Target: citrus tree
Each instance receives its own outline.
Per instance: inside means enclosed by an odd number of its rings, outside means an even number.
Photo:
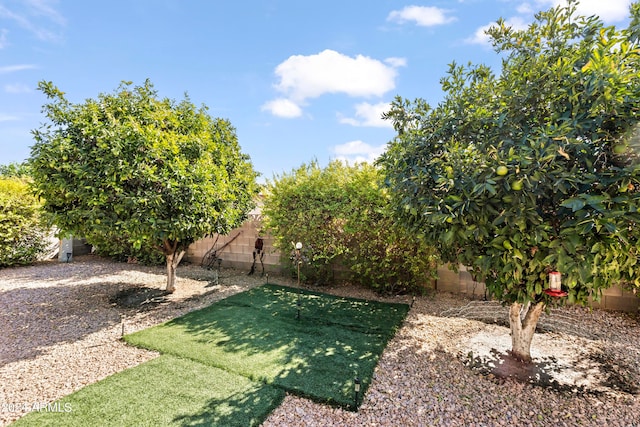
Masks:
[[[79,104],[70,103],[61,91],[50,82],[39,82],[39,88],[51,101],[42,107],[49,121],[33,132],[36,141],[32,149],[30,165],[37,192],[44,200],[44,209],[63,234],[71,233],[86,238],[89,243],[96,245],[114,240],[127,242],[137,249],[149,245],[157,246],[166,256],[168,292],[175,289],[175,271],[189,244],[210,233],[226,233],[245,219],[257,191],[256,176],[248,157],[241,152],[234,129],[227,120],[211,118],[204,107],[196,108],[187,98],[178,103],[168,99],[159,99],[151,83],[147,80],[144,85],[132,87],[131,83],[123,82],[113,94],[103,94]]]
[[[639,287],[640,183],[638,157],[640,150],[639,128],[640,68],[638,39],[639,5],[633,3],[631,27],[621,30],[606,26],[596,17],[577,17],[573,0],[566,6],[539,13],[527,30],[514,30],[501,21],[488,31],[496,51],[503,57],[501,72],[497,75],[484,65],[452,66],[441,82],[445,98],[433,108],[423,99],[410,101],[397,98],[386,117],[393,121],[397,134],[381,161],[398,219],[435,243],[443,260],[468,266],[476,280],[484,280],[490,294],[509,305],[513,355],[530,361],[530,344],[540,315],[551,302],[583,303],[599,296],[602,289],[620,282]],[[566,299],[557,300],[545,293],[549,272],[561,272]]]

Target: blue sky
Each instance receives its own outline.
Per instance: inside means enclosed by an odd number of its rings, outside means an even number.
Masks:
[[[517,28],[531,23],[535,12],[547,9],[562,0],[469,0],[447,1],[350,0],[334,1],[267,0],[256,1],[167,0],[0,0],[0,165],[28,159],[33,142],[31,133],[44,119],[40,109],[46,99],[36,88],[39,80],[52,81],[73,103],[114,91],[123,79],[142,84],[148,77],[160,96],[181,100],[186,92],[193,103],[208,106],[211,116],[229,119],[236,129],[242,150],[250,156],[255,167],[267,180],[315,159],[323,166],[331,159],[369,160],[380,154],[394,135],[393,129],[379,117],[396,95],[409,99],[422,98],[435,105],[441,98],[439,82],[451,61],[481,63],[497,68],[499,61],[482,31],[501,17]],[[598,14],[608,24],[626,28],[631,0],[583,0],[578,9],[585,15]]]

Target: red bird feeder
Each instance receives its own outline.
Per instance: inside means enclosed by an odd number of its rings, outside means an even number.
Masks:
[[[561,273],[556,271],[549,272],[549,288],[544,291],[547,294],[553,297],[564,297],[569,294],[566,292],[561,290]]]

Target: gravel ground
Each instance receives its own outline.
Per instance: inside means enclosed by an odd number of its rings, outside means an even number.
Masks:
[[[538,368],[536,380],[563,379],[562,386],[546,387],[496,377],[489,367],[500,362],[497,354],[505,344],[506,328],[460,317],[442,317],[453,308],[466,308],[469,301],[459,296],[438,294],[416,298],[405,324],[387,346],[357,413],[327,406],[291,395],[264,421],[263,426],[520,426],[640,426],[640,397],[635,394],[640,383],[640,328],[636,318],[609,312],[571,308],[554,311],[550,317],[563,319],[562,326],[548,326],[548,333],[536,335],[532,349]],[[141,304],[133,299],[132,289],[144,286],[158,290],[165,280],[164,269],[112,262],[92,256],[78,257],[70,264],[47,262],[35,266],[0,270],[0,425],[6,425],[23,415],[26,407],[50,402],[112,374],[156,357],[156,353],[130,347],[119,340],[120,336],[162,322],[230,295],[264,283],[265,279],[239,271],[222,270],[219,286],[212,283],[213,273],[196,266],[180,266],[177,292],[167,297],[156,291],[146,294]],[[321,289],[339,295],[369,298],[376,297],[365,289],[343,286]],[[411,297],[394,297],[386,300],[411,303]],[[277,277],[270,281],[292,286],[292,281]]]

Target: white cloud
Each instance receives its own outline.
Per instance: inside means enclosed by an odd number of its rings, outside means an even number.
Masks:
[[[17,65],[4,66],[0,67],[0,74],[3,74],[15,72],[37,68],[33,65],[29,64],[19,64]]]
[[[19,120],[19,117],[17,116],[0,113],[0,122],[15,121]]]
[[[275,116],[285,118],[294,118],[298,117],[302,115],[302,111],[299,105],[288,99],[280,98],[268,102],[264,104],[261,108],[262,111],[268,111]]]
[[[390,121],[382,119],[382,114],[389,111],[390,107],[390,103],[383,102],[375,104],[371,104],[366,102],[364,103],[360,103],[355,106],[356,111],[355,114],[355,118],[344,117],[338,114],[339,122],[341,123],[355,126],[382,127],[391,128],[394,126]]]
[[[491,45],[490,38],[486,33],[487,30],[496,25],[496,23],[494,22],[483,26],[479,28],[475,31],[474,35],[464,40],[467,44]],[[505,25],[512,28],[516,30],[523,30],[527,28],[528,24],[525,20],[520,17],[516,16],[505,20]]]
[[[1,29],[0,32],[0,49],[3,49],[8,46],[7,38],[8,30],[4,29]]]
[[[523,3],[519,5],[518,5],[516,9],[519,14],[524,15],[528,15],[533,14],[536,12],[532,7],[530,3]]]
[[[435,7],[423,6],[407,6],[401,10],[394,10],[388,15],[387,20],[401,24],[408,22],[413,22],[419,26],[432,26],[441,25],[455,21],[455,17],[447,16],[451,12],[448,10]]]
[[[386,59],[385,58],[384,62],[395,68],[403,67],[407,65],[407,62],[406,58],[395,57],[391,57]]]
[[[359,140],[355,140],[339,145],[333,147],[333,153],[336,154],[336,159],[344,161],[348,163],[358,163],[367,162],[371,163],[386,150],[386,145],[376,146],[372,146]]]
[[[356,97],[381,96],[395,87],[395,80],[397,73],[394,67],[386,65],[381,61],[360,55],[353,58],[331,50],[325,50],[318,54],[306,56],[302,55],[295,55],[290,57],[278,66],[275,71],[280,80],[276,86],[277,90],[288,95],[290,99],[298,103],[310,98],[315,98],[327,93],[342,93]]]
[[[632,0],[581,0],[577,5],[576,13],[580,15],[589,16],[596,15],[606,22],[614,22],[623,20],[629,16],[629,7]],[[533,18],[533,14],[538,11],[561,5],[566,6],[567,0],[533,0],[533,3],[527,2],[522,2],[516,6],[516,10],[519,15],[506,20],[506,24],[517,30],[525,30]],[[489,37],[484,32],[496,23],[491,23],[477,29],[474,35],[464,40],[470,44],[490,45]]]
[[[57,24],[62,26],[66,25],[66,19],[56,10],[54,6],[58,3],[57,0],[27,0],[24,2],[29,9],[30,9],[30,13],[35,16],[43,16],[49,20]]]
[[[18,3],[19,5],[12,9],[0,4],[0,18],[5,18],[15,23],[23,29],[32,33],[39,39],[45,41],[60,41],[61,35],[55,30],[66,25],[66,19],[55,8],[57,0],[26,0]],[[52,25],[57,29],[50,29]]]
[[[302,107],[308,99],[316,98],[326,94],[345,94],[352,97],[379,97],[395,88],[395,80],[397,76],[396,68],[406,66],[406,59],[394,57],[382,61],[361,55],[351,57],[332,50],[325,50],[317,54],[309,55],[293,55],[277,66],[275,72],[279,80],[274,87],[285,96],[265,103],[262,107],[262,111],[268,111],[277,116],[287,118],[294,118],[302,115]]]
[[[630,0],[581,0],[577,6],[577,13],[586,16],[596,15],[606,22],[615,22],[623,20],[629,16],[629,7],[632,1]],[[566,0],[536,0],[537,9],[543,10],[555,6],[567,4]]]
[[[28,86],[24,84],[18,83],[14,84],[8,84],[4,86],[4,91],[8,93],[18,94],[21,93],[28,93],[32,92],[32,89]]]

